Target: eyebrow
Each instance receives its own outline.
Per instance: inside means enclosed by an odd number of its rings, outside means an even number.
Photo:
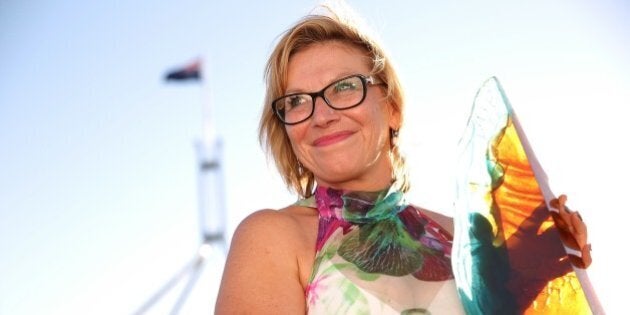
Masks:
[[[349,76],[358,75],[365,75],[361,73],[354,71],[348,71],[346,72],[342,72],[339,74],[333,79],[318,89],[314,91],[308,91],[300,89],[288,89],[285,91],[283,95],[302,93],[312,93],[318,91],[319,91],[325,87],[329,86],[331,84]]]

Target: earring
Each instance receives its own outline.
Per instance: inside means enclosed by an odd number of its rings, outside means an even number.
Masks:
[[[397,138],[399,134],[399,131],[396,129],[390,128],[390,136],[393,140],[393,138]]]

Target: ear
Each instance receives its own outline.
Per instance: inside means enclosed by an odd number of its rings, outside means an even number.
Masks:
[[[389,116],[389,126],[390,128],[395,130],[399,130],[402,124],[402,115],[400,107],[390,101],[390,102],[387,103],[387,107]]]

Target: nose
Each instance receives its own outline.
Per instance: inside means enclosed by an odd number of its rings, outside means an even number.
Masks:
[[[315,124],[319,126],[326,126],[340,118],[338,111],[329,106],[324,100],[322,96],[315,98],[313,117],[312,118]]]

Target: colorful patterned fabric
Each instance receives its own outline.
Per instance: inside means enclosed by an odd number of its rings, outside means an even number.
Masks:
[[[530,148],[519,124],[499,83],[495,78],[490,78],[478,91],[464,136],[460,143],[460,159],[457,198],[455,205],[455,236],[453,254],[455,276],[459,293],[466,312],[472,314],[580,314],[603,313],[592,290],[584,270],[574,268],[570,261],[574,256],[567,254],[548,204],[554,197],[547,184],[545,176]]]
[[[374,192],[348,192],[317,186],[314,196],[297,204],[315,208],[319,211],[319,223],[315,262],[306,293],[308,314],[461,314],[463,310],[457,296],[451,266],[451,254],[452,238],[450,234],[415,207],[406,203],[401,192],[396,190],[395,185],[386,190]]]

